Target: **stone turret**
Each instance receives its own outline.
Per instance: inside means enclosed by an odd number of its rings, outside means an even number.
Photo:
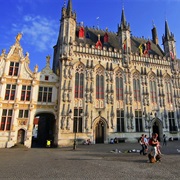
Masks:
[[[169,57],[173,60],[176,58],[176,48],[174,34],[172,33],[170,33],[170,31],[167,20],[165,22],[165,33],[162,38],[162,40],[164,48],[165,55]]]
[[[53,70],[56,74],[57,71],[57,69],[60,65],[59,64],[59,59],[69,59],[69,58],[72,54],[72,45],[75,40],[76,28],[76,14],[72,9],[72,0],[69,0],[68,3],[67,7],[63,7],[62,10],[61,14],[60,27],[59,34],[58,38],[57,43],[54,47],[54,55],[53,66]]]
[[[155,43],[157,46],[158,42],[158,37],[157,30],[154,24],[153,25],[152,33],[152,37],[153,43]]]
[[[118,33],[120,46],[122,49],[124,53],[130,53],[131,51],[130,31],[130,25],[127,23],[125,15],[124,8],[122,9],[121,22],[119,26],[118,24]]]

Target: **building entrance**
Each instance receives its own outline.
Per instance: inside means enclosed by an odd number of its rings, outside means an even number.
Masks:
[[[33,134],[32,141],[32,147],[46,147],[48,141],[48,145],[50,140],[50,147],[54,147],[54,141],[55,123],[55,118],[53,114],[47,113],[42,113],[37,115],[34,120]]]
[[[25,130],[21,129],[18,131],[17,142],[19,144],[24,144]]]
[[[104,132],[105,134],[104,130],[105,130],[104,126],[104,122],[101,120],[96,124],[95,133],[95,142],[96,144],[100,143],[104,143]]]
[[[152,133],[157,133],[158,135],[158,140],[161,141],[162,139],[162,135],[163,133],[162,128],[163,130],[162,121],[160,119],[156,118],[153,120],[152,127]]]

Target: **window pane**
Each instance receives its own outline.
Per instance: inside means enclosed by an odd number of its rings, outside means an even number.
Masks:
[[[6,116],[7,114],[7,110],[3,110],[2,116]]]
[[[30,111],[26,110],[25,109],[24,118],[28,118],[28,112]]]
[[[8,117],[7,120],[6,126],[6,130],[10,130],[11,122],[11,118],[13,117]]]
[[[0,130],[4,130],[5,126],[6,117],[2,117],[1,121],[1,125]]]
[[[23,110],[19,110],[19,118],[23,118]]]

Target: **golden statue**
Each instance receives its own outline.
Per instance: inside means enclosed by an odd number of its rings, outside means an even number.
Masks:
[[[16,42],[19,42],[22,37],[22,33],[18,33],[18,35],[16,37]]]

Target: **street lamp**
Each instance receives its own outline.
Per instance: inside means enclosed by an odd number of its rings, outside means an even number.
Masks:
[[[74,150],[76,150],[76,131],[78,130],[75,130],[74,138],[73,149]]]
[[[76,134],[77,130],[78,129],[74,128],[74,137],[73,150],[76,150]],[[74,118],[72,118],[72,110],[70,109],[68,114],[71,119],[74,120]],[[74,126],[75,128],[75,125]]]
[[[73,146],[73,150],[76,150],[76,136],[77,130],[77,126],[75,126],[75,121],[74,123],[74,139]],[[70,108],[69,113],[70,117],[72,114],[72,110]],[[75,119],[71,117],[73,120]]]

